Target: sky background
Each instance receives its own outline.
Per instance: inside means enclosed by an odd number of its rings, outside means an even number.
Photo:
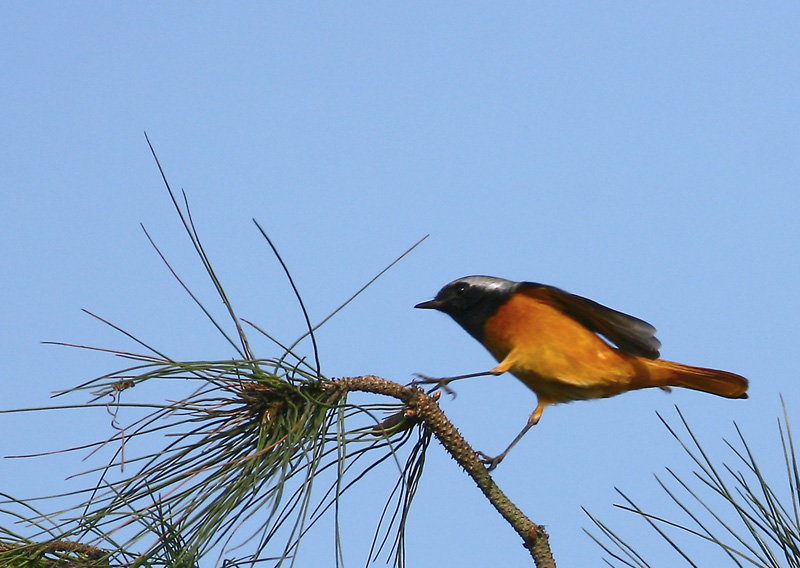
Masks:
[[[477,273],[552,284],[644,319],[657,326],[664,359],[734,371],[751,379],[750,400],[732,401],[689,391],[630,393],[616,398],[552,407],[494,474],[502,489],[536,522],[546,525],[560,566],[602,566],[602,552],[582,531],[591,526],[582,505],[670,567],[678,561],[639,519],[613,508],[616,486],[656,513],[670,510],[652,475],[669,467],[689,477],[692,466],[655,414],[677,424],[677,404],[715,455],[735,463],[721,439],[735,439],[735,420],[778,485],[782,478],[776,422],[783,393],[790,415],[800,421],[797,380],[800,244],[800,6],[796,2],[379,3],[6,3],[0,7],[0,222],[2,409],[47,405],[51,394],[124,365],[111,356],[40,344],[48,339],[133,351],[134,343],[79,311],[86,307],[178,359],[223,359],[234,354],[166,270],[139,227],[143,223],[190,286],[210,305],[219,306],[179,225],[142,132],[147,131],[174,188],[185,188],[204,244],[238,312],[289,343],[304,331],[303,319],[277,263],[250,219],[255,216],[273,238],[295,278],[313,319],[317,322],[423,235],[431,237],[318,332],[323,370],[330,377],[372,373],[404,383],[416,372],[442,376],[486,370],[495,364],[486,351],[444,315],[411,309],[457,277]],[[432,445],[408,530],[408,566],[530,565],[518,539],[441,447]],[[440,405],[475,448],[497,454],[517,432],[535,406],[535,396],[511,376],[463,381]],[[0,455],[52,450],[111,435],[107,414],[71,413],[0,415]],[[1,491],[19,496],[61,491],[64,477],[98,463],[59,455],[45,460],[0,460]],[[374,476],[348,504],[353,519],[345,547],[350,566],[365,564],[364,534],[375,524],[359,503],[380,502],[392,487],[392,477]],[[299,566],[333,565],[333,534],[323,528],[301,552]],[[267,341],[254,342],[261,357],[280,355]]]

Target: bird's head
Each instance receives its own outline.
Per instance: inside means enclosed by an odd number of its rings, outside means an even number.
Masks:
[[[476,339],[481,340],[483,332],[483,325],[508,299],[517,288],[519,283],[499,278],[488,276],[467,276],[456,280],[443,287],[432,300],[417,304],[414,308],[427,309],[434,309],[449,315]]]

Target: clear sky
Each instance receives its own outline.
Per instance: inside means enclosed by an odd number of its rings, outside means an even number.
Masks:
[[[733,437],[736,420],[780,480],[776,423],[781,392],[799,422],[797,374],[800,258],[800,5],[794,2],[380,3],[5,3],[0,8],[0,232],[3,308],[0,347],[3,408],[45,405],[50,394],[120,367],[113,357],[39,344],[51,339],[131,351],[133,343],[80,312],[86,307],[179,359],[225,358],[234,355],[164,268],[138,226],[143,222],[191,286],[212,305],[218,305],[178,225],[142,133],[146,129],[175,188],[186,188],[203,241],[239,313],[290,342],[305,326],[279,268],[250,220],[257,217],[285,256],[312,315],[318,321],[422,235],[431,237],[319,332],[323,370],[329,377],[373,373],[404,383],[416,372],[442,376],[485,370],[494,364],[485,350],[444,315],[411,309],[459,275],[486,274],[552,284],[645,319],[658,327],[663,358],[734,371],[751,378],[751,399],[737,402],[693,392],[641,391],[606,400],[552,407],[494,474],[503,489],[533,520],[546,525],[561,566],[601,566],[601,552],[581,531],[591,525],[580,506],[656,551],[662,546],[639,520],[612,508],[617,486],[659,512],[664,500],[652,476],[668,466],[687,475],[692,468],[655,414],[676,420],[676,403],[711,447],[730,458],[720,439]],[[410,566],[527,565],[521,543],[441,448],[433,446],[414,510],[408,540]],[[464,381],[441,405],[474,447],[496,454],[515,435],[535,405],[535,397],[511,376]],[[2,415],[0,455],[49,450],[110,435],[107,415]],[[50,460],[0,460],[2,490],[19,496],[61,490],[64,477],[89,465],[61,457]],[[300,556],[302,566],[332,565],[333,538],[326,532]],[[373,500],[390,491],[391,478],[368,481]],[[353,564],[363,564],[365,551],[356,544],[346,549]],[[267,343],[255,344],[262,357],[277,355]],[[371,519],[357,516],[356,534],[372,525]]]

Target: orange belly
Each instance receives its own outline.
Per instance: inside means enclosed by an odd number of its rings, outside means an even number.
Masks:
[[[646,363],[638,358],[621,352],[608,344],[597,335],[549,304],[522,294],[512,296],[484,325],[483,343],[500,364],[535,392],[539,398],[552,402],[608,397],[628,390],[654,385],[642,383],[649,375]]]

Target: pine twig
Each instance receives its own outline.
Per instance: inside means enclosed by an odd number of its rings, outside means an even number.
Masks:
[[[506,520],[523,540],[523,545],[530,553],[537,568],[555,568],[555,564],[549,544],[548,536],[543,526],[536,524],[512,503],[496,484],[477,454],[448,419],[435,400],[422,390],[414,387],[401,385],[373,375],[343,378],[333,381],[338,387],[348,391],[359,391],[385,395],[398,399],[405,403],[414,417],[423,422],[455,460],[461,465],[494,507]]]

